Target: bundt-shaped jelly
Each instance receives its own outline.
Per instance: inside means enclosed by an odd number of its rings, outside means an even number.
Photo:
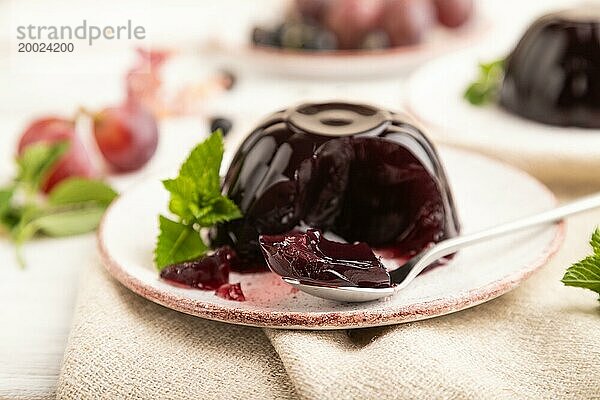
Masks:
[[[600,8],[591,6],[585,8],[563,11],[543,16],[531,25],[515,48],[506,60],[504,81],[501,89],[500,104],[509,111],[529,119],[548,124],[562,126],[575,126],[589,128],[600,128]]]
[[[240,208],[245,217],[218,226],[212,233],[213,245],[231,245],[243,262],[237,270],[263,270],[266,266],[258,242],[260,234],[275,235],[308,226],[332,233],[351,243],[360,241],[395,258],[406,257],[430,244],[457,235],[459,225],[445,172],[431,143],[406,117],[365,105],[341,103],[304,104],[274,114],[250,134],[238,150],[224,179],[223,190]]]

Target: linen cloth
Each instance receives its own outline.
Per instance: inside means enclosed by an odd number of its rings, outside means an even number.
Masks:
[[[587,243],[590,233],[600,221],[600,210],[570,218],[565,243],[553,260],[515,290],[497,299],[465,311],[424,321],[387,327],[340,331],[291,331],[243,327],[205,320],[175,312],[145,300],[129,291],[109,276],[100,265],[90,265],[80,288],[73,327],[67,347],[57,392],[57,399],[415,399],[600,399],[600,304],[595,293],[581,289],[564,287],[560,281],[566,267],[589,252]]]

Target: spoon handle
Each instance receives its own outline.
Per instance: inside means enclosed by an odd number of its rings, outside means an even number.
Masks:
[[[600,207],[600,193],[596,193],[546,211],[470,234],[462,235],[439,242],[434,246],[417,256],[418,259],[414,264],[403,280],[399,282],[397,288],[401,289],[406,286],[428,266],[435,261],[445,256],[452,254],[465,247],[474,244],[490,239],[537,226],[551,224],[560,221],[564,218],[578,213]]]

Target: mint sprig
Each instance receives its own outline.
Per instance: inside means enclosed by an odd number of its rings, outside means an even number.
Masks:
[[[569,267],[561,281],[567,286],[579,287],[588,289],[600,294],[600,229],[596,228],[590,240],[590,244],[594,253]]]
[[[200,257],[208,252],[210,248],[202,239],[201,232],[203,228],[210,228],[219,223],[241,218],[241,212],[235,203],[221,193],[219,172],[222,161],[224,151],[222,134],[219,130],[212,133],[210,137],[194,148],[179,170],[179,175],[175,178],[163,181],[163,185],[170,194],[169,211],[177,217],[177,222],[161,215],[159,219],[160,232],[155,250],[155,264],[159,270],[163,270],[166,266]]]
[[[199,257],[207,252],[208,248],[202,240],[199,233],[192,226],[173,221],[161,215],[159,217],[160,233],[155,253],[155,261],[158,266],[165,266]]]
[[[47,196],[40,192],[43,183],[60,158],[68,149],[68,143],[62,142],[54,144],[39,143],[28,146],[16,160],[17,174],[11,183],[0,189],[0,231],[8,233],[16,246],[17,257],[21,266],[25,264],[21,250],[22,244],[36,236],[61,237],[82,234],[95,230],[106,208],[118,194],[109,186],[100,180],[80,178],[69,178],[57,184]]]
[[[505,59],[503,58],[491,62],[479,64],[479,74],[476,80],[469,85],[464,94],[464,98],[472,104],[478,106],[488,104],[496,101],[498,97],[504,76],[505,66]]]
[[[64,153],[69,149],[69,142],[59,142],[52,145],[41,143],[37,143],[27,146],[22,155],[16,159],[18,170],[16,181],[21,185],[27,188],[30,192],[34,192],[40,189],[43,182],[52,168]]]

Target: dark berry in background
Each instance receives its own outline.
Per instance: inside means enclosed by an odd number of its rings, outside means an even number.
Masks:
[[[231,120],[227,118],[223,117],[214,117],[210,119],[210,131],[213,132],[219,129],[222,131],[223,136],[227,135],[232,128],[233,124]]]

